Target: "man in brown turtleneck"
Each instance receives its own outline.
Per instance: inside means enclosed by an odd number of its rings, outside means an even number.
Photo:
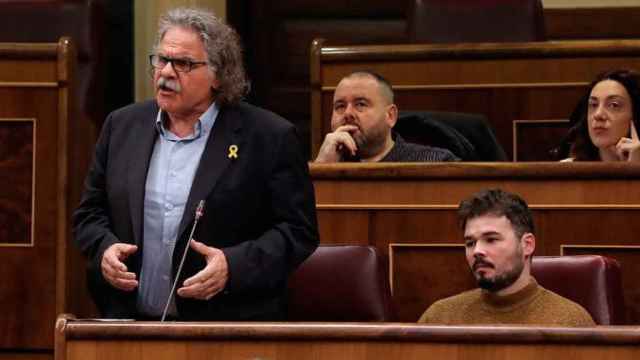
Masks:
[[[533,219],[525,201],[518,196],[498,189],[479,192],[460,204],[458,215],[464,234],[467,261],[479,287],[436,302],[418,319],[420,323],[461,325],[466,324],[507,324],[574,327],[596,325],[587,311],[579,305],[540,286],[530,274],[532,255],[535,249],[535,241]]]

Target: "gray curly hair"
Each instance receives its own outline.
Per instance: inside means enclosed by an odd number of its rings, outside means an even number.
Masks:
[[[168,30],[176,27],[180,27],[194,30],[199,36],[203,42],[208,59],[208,65],[210,69],[216,76],[219,82],[219,87],[215,91],[216,100],[223,104],[235,103],[241,100],[247,93],[249,89],[249,84],[243,64],[242,53],[239,36],[233,29],[218,18],[211,12],[201,9],[180,7],[170,10],[160,18],[156,43],[153,50],[157,52],[159,44]]]

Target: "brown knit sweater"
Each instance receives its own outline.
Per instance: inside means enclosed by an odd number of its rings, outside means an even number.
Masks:
[[[418,322],[423,323],[457,325],[486,324],[502,324],[577,327],[596,325],[586,310],[579,305],[542,287],[532,278],[531,283],[521,290],[513,294],[501,296],[479,289],[470,290],[455,296],[440,300],[431,305],[421,317]]]

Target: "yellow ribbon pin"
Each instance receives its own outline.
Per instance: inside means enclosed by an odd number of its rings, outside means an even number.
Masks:
[[[238,146],[236,145],[233,145],[229,146],[229,151],[228,158],[233,159],[237,159],[238,157],[238,153],[237,155],[238,150]]]

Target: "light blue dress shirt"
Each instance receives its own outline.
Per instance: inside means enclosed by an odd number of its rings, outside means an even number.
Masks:
[[[185,138],[180,138],[166,128],[163,122],[162,110],[157,113],[156,126],[159,135],[156,140],[147,175],[145,191],[143,229],[143,257],[138,289],[137,306],[139,312],[147,316],[161,316],[169,296],[172,284],[172,258],[179,226],[198,165],[219,110],[215,102],[201,116],[195,125],[193,133]],[[175,301],[171,303],[169,314],[176,315]]]

